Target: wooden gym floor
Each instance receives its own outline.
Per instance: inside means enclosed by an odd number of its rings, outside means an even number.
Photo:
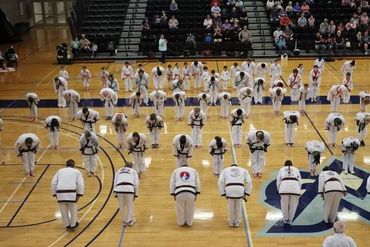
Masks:
[[[202,192],[197,199],[194,226],[190,228],[179,227],[176,223],[175,202],[169,194],[169,180],[175,164],[172,154],[172,138],[179,133],[191,133],[185,121],[176,122],[173,107],[167,107],[165,111],[165,127],[161,134],[160,150],[147,150],[147,170],[140,181],[139,197],[135,202],[136,225],[123,230],[120,218],[117,214],[117,202],[112,193],[113,172],[124,164],[124,159],[132,160],[126,149],[119,153],[114,147],[117,139],[109,121],[104,121],[104,108],[96,108],[102,117],[97,126],[100,142],[98,178],[85,177],[85,196],[78,202],[80,228],[72,233],[66,233],[62,225],[57,204],[50,191],[51,178],[68,158],[73,158],[82,167],[82,158],[78,150],[78,139],[81,132],[81,123],[67,121],[67,110],[56,108],[39,108],[39,122],[30,122],[28,108],[4,108],[0,110],[4,121],[4,131],[0,132],[0,172],[2,176],[0,183],[0,246],[23,246],[27,244],[38,246],[184,246],[320,246],[324,238],[333,232],[330,228],[325,230],[320,224],[322,215],[322,201],[315,197],[310,188],[314,187],[315,180],[307,178],[300,206],[300,214],[296,220],[297,228],[287,231],[278,226],[279,211],[276,207],[276,198],[271,197],[271,186],[277,171],[286,159],[290,159],[303,173],[308,170],[304,143],[309,140],[327,140],[327,134],[323,127],[324,121],[330,111],[330,106],[326,104],[307,105],[307,115],[301,118],[297,131],[295,147],[285,147],[284,142],[284,125],[281,116],[274,116],[271,105],[252,106],[251,115],[243,128],[243,140],[247,131],[252,128],[269,130],[272,136],[272,144],[267,153],[265,172],[262,179],[253,179],[253,192],[243,211],[243,226],[236,229],[227,227],[227,202],[217,194],[217,177],[212,175],[211,158],[207,150],[208,143],[216,135],[223,136],[231,145],[229,122],[220,118],[218,107],[211,107],[203,133],[203,147],[195,151],[190,163],[200,173]],[[15,45],[21,60],[16,72],[0,74],[0,100],[23,101],[26,91],[34,91],[43,99],[56,99],[51,80],[59,72],[59,66],[55,64],[55,45],[69,38],[67,28],[40,28],[33,30],[23,42]],[[346,221],[347,227],[346,233],[354,238],[359,246],[365,246],[369,239],[370,199],[364,196],[364,181],[368,175],[370,162],[369,146],[356,151],[356,176],[343,176],[346,185],[354,191],[345,199],[340,217]],[[121,64],[105,63],[72,64],[66,67],[70,74],[69,87],[81,92],[82,98],[97,99],[101,84],[98,75],[102,66],[106,66],[119,79]],[[37,154],[36,178],[26,177],[20,162],[12,148],[18,136],[26,132],[32,132],[40,136],[42,149]],[[60,142],[62,148],[56,152],[49,149],[47,133],[41,120],[52,114],[59,114],[63,119]],[[325,65],[320,95],[325,95],[332,84],[341,81],[340,68],[343,62],[339,60]],[[338,134],[338,145],[345,136],[356,135],[354,116],[360,110],[357,104],[340,105],[340,111],[346,119],[346,128]],[[361,59],[358,63],[354,76],[354,97],[361,90],[370,89],[368,74],[370,67],[368,59]],[[234,161],[250,170],[249,152],[245,143],[242,148],[233,151],[230,144],[225,158],[227,166]],[[129,106],[117,108],[129,115],[129,132],[137,131],[147,133],[144,123],[144,117],[153,111],[151,107],[143,107],[141,119],[133,119]],[[308,82],[308,74],[314,60],[290,60],[282,64],[284,80],[300,62],[305,66],[303,81]],[[87,65],[93,75],[91,89],[84,92],[78,74],[83,64]],[[323,163],[329,165],[341,158],[341,151],[339,147],[324,150]],[[220,70],[224,64],[230,66],[233,61],[214,61],[206,61],[210,69]],[[142,61],[147,72],[158,63]],[[282,111],[297,109],[297,105],[283,105]],[[201,91],[190,90],[186,96],[194,96]],[[126,97],[121,80],[120,98]],[[235,96],[235,91],[229,87],[229,91]],[[187,106],[187,114],[193,106]],[[138,60],[132,67],[137,68]]]

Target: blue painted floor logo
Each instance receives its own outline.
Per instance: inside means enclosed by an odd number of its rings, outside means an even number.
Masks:
[[[311,177],[309,172],[301,171],[302,181],[302,193],[293,223],[289,228],[285,228],[281,218],[280,203],[280,197],[277,192],[276,183],[276,179],[273,179],[265,185],[265,189],[262,188],[261,197],[262,201],[272,210],[268,210],[266,217],[267,224],[260,235],[275,235],[284,234],[285,236],[291,234],[295,236],[300,235],[306,235],[322,233],[330,229],[323,220],[323,201],[320,195],[318,195],[318,178]],[[361,220],[370,225],[370,194],[367,198],[366,183],[367,179],[370,174],[362,169],[355,167],[355,175],[342,175],[342,161],[337,158],[331,157],[326,163],[337,171],[342,176],[343,180],[347,187],[348,195],[341,200],[339,211],[340,218],[344,220]]]

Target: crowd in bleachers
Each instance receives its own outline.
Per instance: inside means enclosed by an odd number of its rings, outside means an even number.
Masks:
[[[341,0],[333,1],[311,0],[299,1],[295,2],[290,1],[272,0],[266,0],[266,9],[268,13],[273,32],[273,36],[275,44],[280,54],[286,53],[286,50],[293,50],[296,38],[301,49],[310,50],[315,50],[319,53],[336,54],[340,51],[352,50],[362,50],[366,55],[368,52],[368,45],[370,42],[370,38],[368,34],[369,20],[367,13],[369,6],[368,1],[361,0]]]

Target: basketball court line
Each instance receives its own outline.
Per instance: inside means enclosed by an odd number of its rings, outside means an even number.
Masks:
[[[118,244],[118,247],[122,247],[122,243],[124,239],[124,237],[126,226],[123,226],[120,237]]]

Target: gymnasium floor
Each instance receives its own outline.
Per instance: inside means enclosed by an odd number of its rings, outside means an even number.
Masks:
[[[253,179],[253,192],[243,211],[243,226],[236,229],[227,227],[227,202],[217,194],[217,179],[212,173],[211,158],[207,150],[208,143],[216,135],[223,136],[231,145],[229,121],[219,118],[219,107],[211,107],[203,133],[203,148],[194,151],[190,164],[198,170],[201,178],[202,191],[197,199],[194,224],[192,228],[179,227],[176,223],[175,202],[169,194],[169,180],[175,164],[172,154],[172,138],[179,133],[191,133],[185,121],[176,122],[173,107],[167,107],[165,111],[165,127],[161,134],[160,149],[146,151],[147,170],[140,182],[139,198],[135,202],[136,225],[123,229],[117,213],[117,202],[112,193],[113,172],[123,165],[125,159],[132,160],[126,150],[118,151],[114,148],[116,138],[110,122],[104,120],[103,108],[93,108],[99,111],[102,117],[97,126],[100,142],[98,178],[85,177],[85,196],[78,202],[80,228],[72,233],[66,233],[62,225],[57,204],[50,191],[51,178],[68,158],[73,158],[82,167],[82,157],[78,151],[78,139],[82,131],[80,123],[67,121],[67,109],[53,108],[39,108],[39,122],[30,122],[29,109],[13,107],[23,100],[26,92],[35,91],[42,100],[57,99],[52,86],[52,80],[59,70],[59,66],[55,64],[55,44],[69,37],[65,28],[34,29],[25,41],[15,45],[22,61],[14,73],[0,73],[0,113],[4,121],[4,131],[0,132],[0,172],[2,176],[0,183],[0,246],[86,246],[206,246],[320,246],[324,238],[333,232],[322,224],[322,201],[315,191],[316,181],[308,177],[307,155],[304,149],[305,141],[327,139],[327,134],[322,124],[330,111],[330,106],[326,104],[308,105],[297,129],[296,146],[285,147],[282,116],[274,116],[271,105],[253,105],[250,116],[243,128],[243,140],[248,129],[265,129],[272,134],[272,144],[267,153],[265,172],[262,179]],[[370,197],[366,195],[364,186],[370,171],[369,146],[358,149],[355,157],[356,175],[342,175],[350,193],[342,200],[340,218],[346,221],[347,228],[346,233],[355,239],[359,246],[367,246],[370,220]],[[279,201],[273,188],[276,173],[286,159],[290,159],[302,172],[305,183],[296,219],[290,232],[281,227]],[[42,148],[37,155],[36,177],[30,178],[25,176],[20,161],[13,150],[13,146],[18,136],[26,132],[32,132],[40,136]],[[107,62],[86,64],[93,75],[91,90],[84,92],[78,75],[83,63],[66,66],[70,76],[69,87],[79,91],[84,99],[97,99],[101,84],[98,76],[101,67],[105,66],[119,78],[121,64]],[[59,114],[63,119],[60,142],[62,148],[57,151],[49,150],[49,141],[42,120],[52,114]],[[330,86],[341,80],[340,67],[344,61],[338,60],[326,64],[319,95],[325,96]],[[370,89],[370,80],[368,76],[370,59],[360,59],[355,70],[353,100],[360,90]],[[340,111],[346,119],[346,129],[339,133],[337,144],[346,136],[356,135],[354,116],[359,110],[359,104],[340,105]],[[237,163],[250,171],[249,152],[245,144],[235,151],[229,144],[229,150],[225,157],[226,164]],[[147,133],[144,123],[145,116],[152,112],[152,107],[143,107],[143,118],[134,119],[128,106],[115,109],[129,114],[129,132],[137,131]],[[284,80],[299,63],[303,63],[305,67],[303,79],[306,83],[313,60],[291,60],[282,63]],[[324,150],[322,165],[337,165],[341,158],[340,147]],[[209,68],[219,70],[225,64],[230,66],[233,61],[214,61],[206,61]],[[142,61],[148,73],[158,62]],[[297,109],[298,105],[283,105],[282,111]],[[192,90],[186,93],[188,97],[194,97],[199,91]],[[120,98],[129,96],[121,91]],[[235,91],[229,87],[229,91],[235,96]],[[187,114],[193,106],[187,106]],[[137,68],[138,61],[132,65]]]

